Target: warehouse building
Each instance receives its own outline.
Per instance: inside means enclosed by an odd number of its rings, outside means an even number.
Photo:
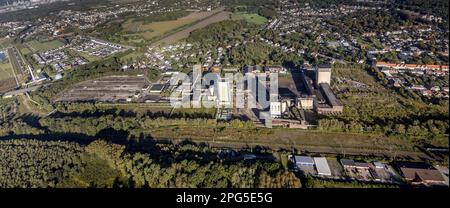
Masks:
[[[321,64],[323,65],[319,65],[316,72],[316,84],[318,85],[322,83],[331,84],[331,65],[329,64]]]
[[[164,90],[165,86],[164,84],[154,84],[150,89],[149,91],[152,93],[160,93]]]
[[[332,176],[331,171],[327,161],[325,157],[314,157],[314,162],[316,166],[316,168],[318,175],[327,176]]]
[[[226,78],[221,78],[218,82],[218,87],[217,91],[218,97],[218,105],[220,106],[231,107],[232,97],[232,85],[231,80],[230,80]]]
[[[343,167],[346,168],[354,168],[356,167],[355,162],[354,160],[348,159],[341,159],[340,161]]]
[[[299,105],[298,107],[305,110],[309,110],[313,109],[314,105],[314,98],[311,96],[306,96],[302,97],[299,97],[298,100],[298,105]]]
[[[294,157],[295,163],[298,167],[303,166],[312,166],[310,167],[314,166],[314,161],[312,157],[306,156],[296,156]]]
[[[336,97],[330,88],[330,85],[326,83],[322,83],[319,85],[322,94],[326,101],[326,105],[318,105],[317,109],[318,113],[325,114],[331,114],[342,113],[343,109],[343,105],[342,104]]]
[[[423,164],[403,164],[399,166],[400,170],[405,179],[413,184],[437,185],[445,184],[445,180],[440,172],[432,166],[431,165]]]
[[[311,74],[307,76],[304,71],[300,76],[302,85],[303,85],[304,94],[298,98],[299,107],[300,107],[306,110],[313,109],[320,114],[337,114],[342,113],[343,109],[343,105],[335,95],[331,89],[331,64],[323,64],[316,67],[315,74],[315,82],[313,82],[309,76],[313,76]]]

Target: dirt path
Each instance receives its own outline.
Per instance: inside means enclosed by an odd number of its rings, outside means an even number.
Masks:
[[[43,117],[47,115],[47,113],[35,110],[30,104],[29,102],[30,102],[29,98],[25,95],[20,95],[19,98],[21,105],[22,103],[24,107],[27,112],[40,117]]]

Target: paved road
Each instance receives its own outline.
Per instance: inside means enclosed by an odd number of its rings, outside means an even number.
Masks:
[[[3,96],[14,96],[26,93],[27,92],[35,91],[36,90],[40,87],[42,86],[39,85],[37,86],[35,86],[27,88],[11,91],[4,94]]]

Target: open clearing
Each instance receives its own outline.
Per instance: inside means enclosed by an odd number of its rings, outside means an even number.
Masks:
[[[32,53],[32,52],[28,47],[27,45],[23,44],[16,44],[16,48],[19,50],[22,55],[27,55]]]
[[[235,20],[239,20],[243,19],[247,21],[248,22],[256,24],[264,24],[267,20],[266,18],[255,13],[251,13],[237,12],[238,13],[233,13],[232,19]]]
[[[43,52],[60,47],[64,45],[65,44],[58,40],[47,41],[45,42],[40,42],[36,40],[33,40],[27,43],[33,50],[40,52]]]
[[[12,45],[13,44],[13,40],[8,38],[2,38],[4,39],[0,39],[0,49],[6,48]]]
[[[231,12],[227,12],[223,11],[202,20],[199,22],[180,31],[170,35],[152,44],[154,46],[165,44],[171,44],[188,37],[192,31],[205,27],[211,24],[230,19]]]
[[[8,61],[3,61],[5,62],[0,62],[0,93],[8,91],[16,87],[16,83],[13,72],[12,71],[13,69],[11,65]]]
[[[13,78],[12,67],[9,63],[10,62],[3,62],[5,63],[0,62],[0,81],[5,80],[11,78]]]
[[[176,20],[165,21],[146,23],[143,21],[137,21],[133,18],[126,21],[122,26],[124,31],[130,34],[130,37],[137,36],[147,40],[154,38],[159,37],[175,29],[182,27],[182,26],[190,24],[208,17],[214,14],[223,10],[224,9],[217,9],[212,11],[204,12],[194,12],[184,17],[180,18]]]

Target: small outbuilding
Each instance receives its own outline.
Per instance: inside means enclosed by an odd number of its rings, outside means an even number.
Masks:
[[[374,162],[373,163],[375,168],[380,169],[384,169],[385,167],[385,165],[380,162],[376,162],[378,161]]]
[[[354,160],[348,159],[341,159],[340,161],[343,167],[346,168],[352,168],[356,167],[355,164]]]
[[[355,167],[358,169],[369,169],[370,167],[369,163],[363,162],[355,162]]]

